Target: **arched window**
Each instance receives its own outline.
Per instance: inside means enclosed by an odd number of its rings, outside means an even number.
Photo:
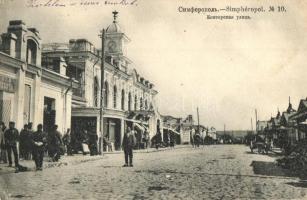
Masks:
[[[113,108],[116,108],[117,106],[117,89],[116,85],[114,85],[113,90]]]
[[[103,98],[104,102],[104,107],[108,107],[108,101],[109,87],[108,82],[105,82],[104,87],[104,94]]]
[[[143,98],[141,96],[140,101],[140,110],[143,110]]]
[[[98,106],[99,102],[98,104],[99,98],[98,93],[99,89],[99,85],[97,75],[94,79],[94,106],[97,107],[98,107]]]
[[[37,55],[37,45],[33,40],[29,39],[27,41],[27,46],[26,59],[27,63],[35,65],[38,63],[36,63]]]
[[[131,97],[131,93],[129,91],[128,98],[128,111],[131,111],[131,99],[132,101]]]
[[[137,101],[137,95],[135,95],[134,108],[134,110],[137,110],[137,103],[138,99]]]
[[[121,95],[121,109],[124,110],[125,108],[125,92],[122,88]]]

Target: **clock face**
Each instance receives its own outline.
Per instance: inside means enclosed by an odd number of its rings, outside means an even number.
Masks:
[[[115,52],[116,50],[116,46],[117,46],[115,41],[110,41],[108,44],[108,48],[110,52]]]

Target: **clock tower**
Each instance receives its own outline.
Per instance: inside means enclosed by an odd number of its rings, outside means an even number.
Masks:
[[[105,35],[105,50],[107,62],[123,70],[123,71],[127,71],[128,64],[132,63],[131,62],[126,56],[126,44],[131,40],[125,35],[117,22],[117,18],[118,12],[114,10],[113,15],[113,23],[107,27]]]

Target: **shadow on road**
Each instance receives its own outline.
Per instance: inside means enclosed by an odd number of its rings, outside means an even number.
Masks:
[[[270,157],[279,157],[283,154],[273,152],[269,151],[271,152],[268,152],[268,154],[259,154],[260,155],[266,155]],[[256,151],[253,152],[255,153],[253,153],[250,151],[245,151],[245,154],[254,154],[258,154]]]
[[[289,182],[285,184],[287,184],[295,187],[306,188],[307,188],[307,181],[301,181],[297,182]]]
[[[103,165],[98,166],[101,168],[122,168],[122,166],[117,166],[113,165],[115,166]]]
[[[190,175],[209,176],[224,176],[239,177],[258,178],[266,178],[264,179],[271,178],[278,178],[278,175],[277,177],[273,175],[264,174],[254,175],[235,174],[220,173],[216,173],[198,172],[182,172],[174,170],[135,170],[135,173],[150,173],[154,175],[161,175],[161,174],[166,176],[168,174],[173,174],[186,175]],[[293,179],[289,176],[282,176],[284,177],[279,177],[282,179]],[[262,176],[259,176],[260,175]]]
[[[290,170],[283,169],[275,164],[274,162],[257,161],[253,161],[250,166],[254,167],[253,168],[253,172],[257,175],[274,176],[291,177],[297,177],[298,175],[293,172],[289,171]]]

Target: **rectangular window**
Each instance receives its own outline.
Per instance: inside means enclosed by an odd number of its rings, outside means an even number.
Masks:
[[[0,121],[4,122],[7,125],[11,119],[11,100],[7,99],[4,99],[3,96],[3,92],[0,91]]]

